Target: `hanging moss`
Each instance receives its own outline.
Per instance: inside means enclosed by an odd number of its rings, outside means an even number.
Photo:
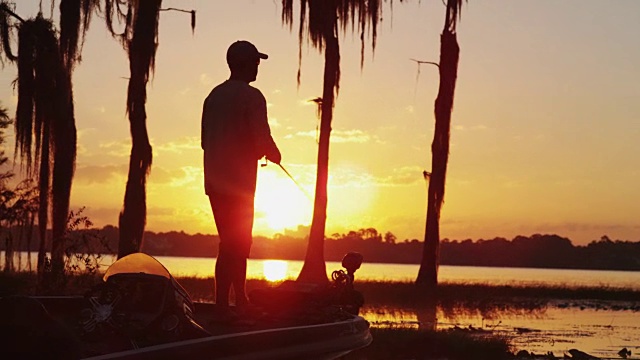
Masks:
[[[352,32],[358,32],[361,42],[361,67],[364,67],[365,39],[370,36],[372,49],[375,52],[378,25],[382,17],[382,8],[383,0],[299,0],[300,7],[298,16],[299,26],[298,32],[299,44],[298,58],[299,62],[298,77],[298,86],[300,82],[302,54],[302,46],[306,43],[322,53],[326,46],[327,36],[333,36],[338,37],[338,31],[347,32],[350,28]],[[283,9],[281,18],[283,23],[292,29],[294,18],[294,0],[282,0]],[[336,92],[339,88],[339,77],[340,67],[337,71]],[[391,5],[394,0],[387,0]]]
[[[80,59],[80,52],[94,11],[99,8],[99,0],[60,0],[60,45],[61,53],[65,66],[70,70]]]
[[[12,25],[10,17],[13,12],[9,4],[4,1],[0,1],[0,51],[9,61],[14,62],[18,59],[12,52],[10,43],[12,36]],[[4,61],[0,55],[0,61],[4,66]]]

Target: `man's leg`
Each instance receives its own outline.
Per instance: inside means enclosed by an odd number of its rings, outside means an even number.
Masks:
[[[234,222],[234,229],[237,231],[235,239],[237,248],[235,248],[237,256],[234,256],[233,272],[232,281],[234,289],[236,304],[241,306],[249,304],[246,292],[246,279],[247,259],[249,255],[252,241],[252,233],[254,210],[254,201],[253,196],[243,196],[237,198],[235,203]]]
[[[249,304],[248,298],[246,292],[246,277],[247,257],[235,259],[233,277],[232,281],[234,289],[236,306],[241,306]]]
[[[233,234],[232,230],[233,226],[231,211],[232,210],[229,197],[221,194],[210,194],[209,198],[220,241],[218,253],[216,260],[215,271],[215,296],[216,304],[222,306],[228,306],[230,289],[233,282],[233,260],[231,255],[225,248],[224,244],[232,240]]]
[[[230,290],[232,283],[232,274],[233,272],[230,265],[231,265],[225,255],[219,253],[216,260],[215,271],[215,301],[217,305],[222,306],[229,306],[229,296]]]
[[[246,305],[248,301],[245,288],[246,278],[247,259],[249,255],[252,239],[252,232],[254,209],[253,196],[237,196],[218,194],[210,195],[210,200],[220,238],[220,242],[215,271],[216,283],[216,303],[222,305],[229,305],[229,299],[230,287],[233,286],[237,305]]]

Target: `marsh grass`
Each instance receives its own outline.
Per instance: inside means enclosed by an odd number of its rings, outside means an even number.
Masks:
[[[423,305],[426,299],[436,299],[437,305],[445,308],[462,306],[481,307],[491,304],[496,308],[514,306],[526,308],[537,308],[546,306],[552,301],[569,304],[579,301],[618,301],[640,303],[640,291],[631,289],[615,288],[605,286],[583,287],[559,286],[521,286],[456,283],[441,283],[436,294],[420,294],[413,282],[373,281],[356,281],[355,288],[363,294],[367,305],[372,307],[409,308]],[[36,287],[36,274],[27,272],[0,273],[0,294],[13,294],[34,295]],[[177,277],[178,281],[196,301],[213,301],[214,277]],[[91,286],[100,282],[103,274],[69,275],[64,288],[59,289],[60,294],[75,295],[83,294]],[[247,290],[277,286],[282,282],[271,282],[264,279],[248,279]]]
[[[103,274],[95,273],[65,275],[55,288],[49,287],[41,287],[39,293],[37,283],[37,275],[32,272],[21,271],[12,273],[0,273],[0,296],[15,295],[82,295],[94,286],[102,281]]]
[[[496,285],[463,283],[444,283],[439,284],[436,296],[442,301],[461,299],[480,301],[490,298],[495,299],[537,299],[542,300],[563,299],[567,300],[576,299],[631,301],[640,300],[640,291],[636,290],[603,286],[585,287],[559,286],[547,286],[543,285],[531,286]],[[363,293],[369,303],[400,304],[405,304],[409,305],[420,301],[420,297],[415,295],[417,290],[415,284],[410,282],[372,281],[361,281],[356,283],[356,288]]]
[[[479,360],[491,360],[514,359],[511,350],[508,339],[492,334],[471,332],[459,330],[435,331],[421,331],[416,329],[392,327],[388,328],[370,328],[374,340],[369,346],[351,353],[343,357],[344,360],[355,360],[431,359],[466,360],[470,359]]]

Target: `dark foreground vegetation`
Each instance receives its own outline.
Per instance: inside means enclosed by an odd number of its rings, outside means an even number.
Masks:
[[[411,309],[429,325],[429,316],[435,317],[436,308],[447,316],[481,314],[484,319],[496,319],[511,312],[543,310],[549,306],[592,306],[615,310],[627,310],[640,311],[640,291],[635,290],[600,287],[578,288],[541,286],[529,287],[442,283],[429,299],[417,299],[415,284],[407,282],[358,281],[356,289],[362,292],[366,301],[363,311],[368,312],[380,310]],[[453,360],[472,359],[476,360],[491,359],[495,360],[521,358],[514,354],[508,339],[491,331],[473,331],[478,329],[454,328],[436,331],[432,328],[387,326],[379,324],[371,329],[374,340],[371,345],[345,356],[343,360],[412,359],[446,359]],[[10,295],[33,295],[41,291],[37,287],[37,274],[28,272],[0,273],[0,297]],[[93,286],[101,282],[101,273],[67,275],[63,284],[55,289],[49,289],[47,294],[68,295],[82,295]],[[195,301],[213,301],[214,278],[183,277],[177,279]],[[248,290],[275,286],[279,283],[252,279],[247,282]],[[426,306],[433,306],[432,311],[419,311]]]

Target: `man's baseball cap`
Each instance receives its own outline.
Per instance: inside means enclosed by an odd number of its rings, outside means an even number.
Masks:
[[[261,59],[268,59],[268,55],[260,52],[257,49],[253,44],[247,41],[241,40],[235,42],[229,46],[226,56],[227,62],[229,64],[241,62],[254,61]]]

